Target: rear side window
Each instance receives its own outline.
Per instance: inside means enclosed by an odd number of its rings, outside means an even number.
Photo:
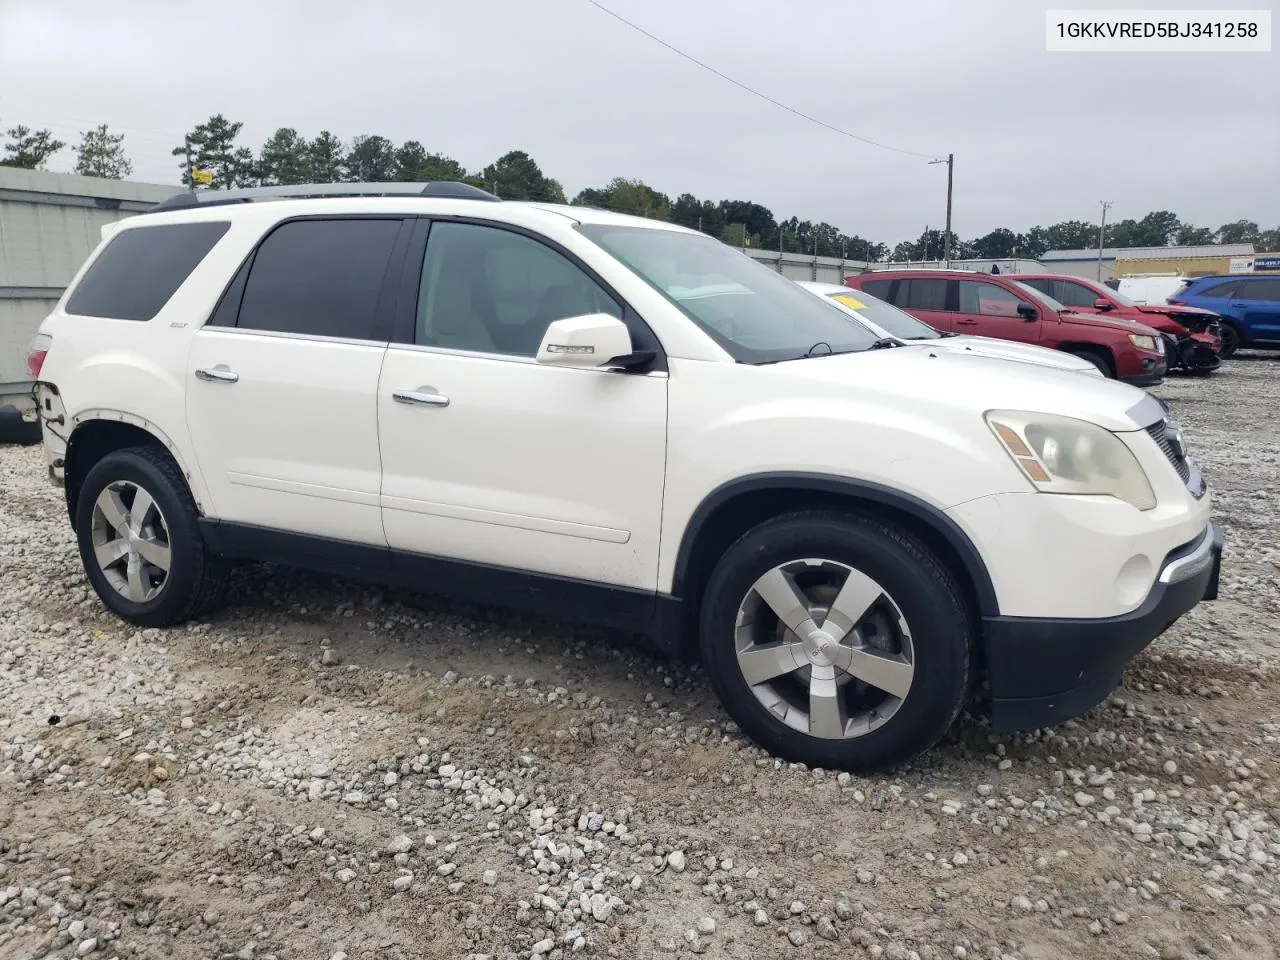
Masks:
[[[246,279],[236,326],[240,328],[293,334],[367,340],[389,340],[389,331],[376,330],[378,300],[401,224],[399,219],[298,220],[278,226],[259,246]]]
[[[862,282],[860,288],[872,296],[882,300],[888,301],[890,289],[893,281],[889,279],[876,279]]]
[[[1280,278],[1261,278],[1248,280],[1240,283],[1240,289],[1236,296],[1242,299],[1275,302],[1280,301]]]
[[[158,313],[229,228],[229,222],[200,222],[136,227],[121,230],[107,244],[86,272],[67,302],[66,312],[73,315],[148,322]]]
[[[914,309],[938,311],[947,311],[947,279],[935,279],[913,278],[901,281],[896,296],[897,305],[905,309]]]

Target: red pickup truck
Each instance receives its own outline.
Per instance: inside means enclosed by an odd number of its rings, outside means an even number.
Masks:
[[[1130,320],[1070,310],[1039,290],[1019,282],[1020,276],[990,275],[965,270],[925,270],[874,271],[846,277],[845,284],[898,306],[938,330],[1025,342],[1070,352],[1094,363],[1104,375],[1143,387],[1160,383],[1166,371],[1165,341],[1156,329]]]
[[[1017,274],[1013,278],[1037,289],[1074,311],[1101,314],[1135,321],[1154,328],[1165,337],[1168,368],[1172,371],[1205,374],[1217,369],[1221,363],[1222,340],[1220,318],[1210,311],[1195,307],[1163,304],[1139,305],[1103,284],[1077,277],[1049,274]]]

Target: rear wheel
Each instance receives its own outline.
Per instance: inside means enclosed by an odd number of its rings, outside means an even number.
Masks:
[[[969,688],[972,630],[965,603],[956,582],[926,546],[904,532],[877,519],[829,512],[805,512],[778,518],[750,531],[727,551],[710,578],[701,610],[701,648],[712,682],[727,711],[748,735],[778,757],[817,766],[865,772],[898,765],[934,745],[950,728]]]
[[[224,598],[229,574],[226,562],[208,552],[199,533],[196,508],[178,467],[166,453],[153,447],[135,447],[107,454],[88,471],[76,501],[76,530],[80,554],[89,580],[105,605],[122,618],[147,627],[167,626],[206,614]]]
[[[1111,360],[1099,352],[1085,348],[1074,348],[1067,351],[1078,357],[1091,363],[1107,378],[1115,378],[1116,374]]]

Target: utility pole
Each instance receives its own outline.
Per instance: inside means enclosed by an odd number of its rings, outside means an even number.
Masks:
[[[189,188],[189,190],[193,195],[195,192],[195,183],[193,175],[193,164],[192,147],[190,137],[185,137],[186,163],[186,170]]]
[[[949,153],[946,159],[930,161],[930,164],[947,163],[947,183],[946,222],[944,236],[944,251],[943,255],[944,267],[949,267],[949,263],[951,251],[951,234],[952,210],[954,153]]]
[[[1100,201],[1102,209],[1098,243],[1098,251],[1096,281],[1101,282],[1102,263],[1104,242],[1106,215],[1107,209],[1112,205],[1112,201]]]

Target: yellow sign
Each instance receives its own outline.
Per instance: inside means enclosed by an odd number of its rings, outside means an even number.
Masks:
[[[846,294],[837,294],[831,298],[852,309],[858,310],[865,309],[865,304],[854,297]]]
[[[213,172],[208,170],[194,169],[191,174],[191,179],[196,183],[204,185],[208,185],[212,183],[213,179]]]

